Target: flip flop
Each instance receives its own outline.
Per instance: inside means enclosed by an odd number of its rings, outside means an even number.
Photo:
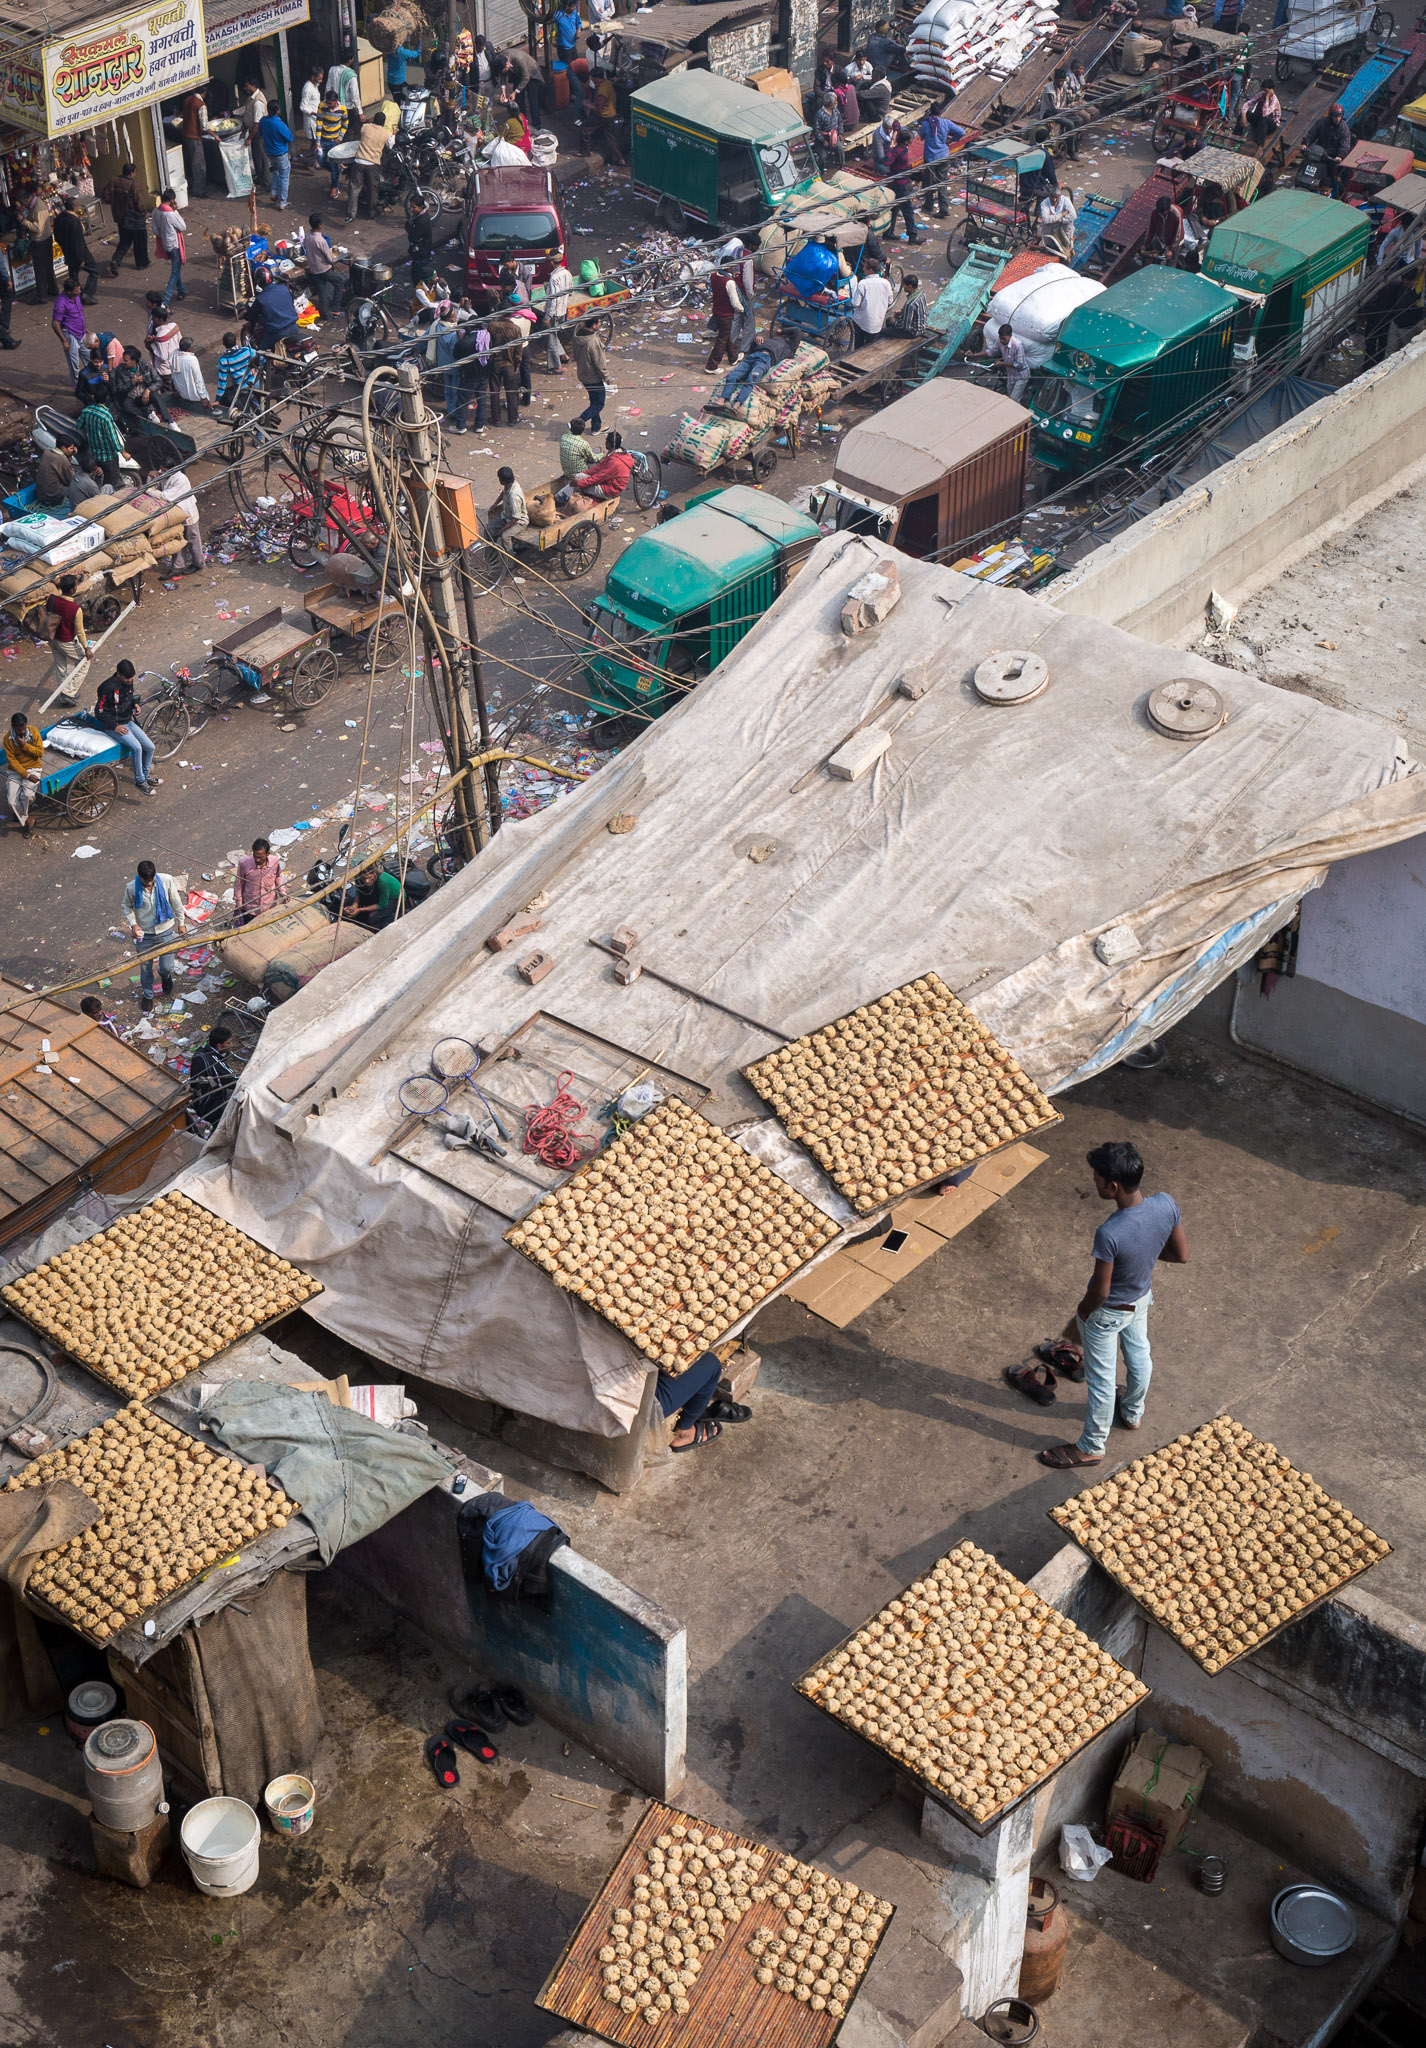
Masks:
[[[528,1725],[534,1718],[534,1711],[521,1691],[512,1685],[497,1684],[492,1689],[494,1699],[509,1721],[518,1726]]]
[[[709,1406],[704,1415],[713,1420],[738,1423],[751,1419],[752,1411],[750,1406],[736,1402],[724,1397],[717,1397]]]
[[[1098,1456],[1085,1456],[1072,1444],[1063,1444],[1037,1453],[1038,1461],[1044,1465],[1059,1470],[1096,1466],[1103,1461],[1102,1454]]]
[[[442,1736],[431,1736],[424,1745],[424,1754],[438,1784],[444,1789],[452,1789],[460,1783],[459,1773],[456,1767],[455,1753],[450,1742]]]
[[[1082,1353],[1066,1339],[1048,1340],[1034,1347],[1034,1355],[1052,1368],[1058,1374],[1076,1383],[1082,1383],[1084,1379],[1084,1367]]]
[[[694,1426],[693,1441],[683,1445],[674,1444],[670,1448],[675,1455],[691,1451],[715,1440],[722,1432],[722,1425],[716,1421],[710,1422],[700,1419]]]
[[[458,1718],[476,1726],[488,1734],[494,1734],[505,1727],[507,1716],[492,1690],[479,1686],[464,1688],[458,1686],[452,1688],[448,1696]]]
[[[457,1719],[453,1719],[446,1724],[445,1735],[483,1763],[492,1764],[499,1759],[499,1751],[489,1740],[484,1731],[472,1723]]]
[[[1028,1365],[1004,1368],[1002,1376],[1011,1388],[1040,1406],[1048,1406],[1056,1401],[1056,1374],[1047,1364]]]

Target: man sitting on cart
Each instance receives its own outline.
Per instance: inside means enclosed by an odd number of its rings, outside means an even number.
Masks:
[[[594,502],[617,500],[627,488],[635,465],[635,457],[624,449],[620,433],[612,430],[605,435],[605,456],[591,468],[577,475],[556,493],[555,504],[563,511],[575,493]]]
[[[497,479],[502,487],[501,495],[492,508],[488,517],[490,537],[511,547],[529,536],[531,529],[525,497],[512,468],[503,465],[497,472]]]
[[[23,711],[11,713],[9,729],[4,740],[7,803],[10,811],[20,824],[22,836],[30,836],[32,829],[29,814],[31,802],[42,777],[43,739]]]

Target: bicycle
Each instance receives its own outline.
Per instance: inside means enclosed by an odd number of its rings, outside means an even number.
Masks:
[[[154,743],[155,759],[170,760],[190,737],[202,731],[216,707],[216,697],[205,677],[195,678],[146,670],[136,676],[134,684],[142,728]]]

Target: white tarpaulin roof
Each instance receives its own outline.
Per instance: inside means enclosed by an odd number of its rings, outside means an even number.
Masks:
[[[318,1276],[326,1290],[311,1306],[320,1321],[399,1368],[573,1428],[618,1435],[636,1412],[647,1368],[615,1332],[500,1241],[509,1219],[389,1153],[372,1163],[397,1126],[396,1087],[451,1032],[490,1046],[541,1009],[708,1085],[707,1113],[724,1125],[766,1116],[737,1070],[773,1047],[931,969],[964,998],[1046,1088],[1063,1087],[1164,1028],[1249,955],[1333,861],[1426,828],[1426,784],[1391,729],[1042,603],[900,555],[903,601],[881,626],[849,640],[838,625],[848,588],[885,549],[838,534],[822,540],[786,595],[706,683],[582,791],[501,832],[490,850],[415,915],[324,972],[268,1022],[252,1063],[232,1158],[209,1154],[185,1181],[195,1196]],[[1214,684],[1228,704],[1224,728],[1196,744],[1162,737],[1145,717],[1150,691],[1184,675]],[[975,666],[994,649],[1034,649],[1050,668],[1044,694],[1014,709],[984,704],[971,686]],[[863,724],[886,726],[891,744],[875,768],[853,784],[831,778],[826,757]],[[539,936],[499,955],[483,947],[490,930],[546,889]],[[643,977],[624,989],[596,945],[622,923],[637,929]],[[556,963],[536,989],[519,980],[513,959],[536,946]],[[1104,966],[1094,944],[1111,927],[1128,927],[1106,950],[1123,964]],[[618,806],[639,818],[624,837],[603,829]],[[927,684],[919,702],[895,693],[901,678]]]

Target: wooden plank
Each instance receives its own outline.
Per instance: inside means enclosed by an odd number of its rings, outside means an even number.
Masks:
[[[749,1848],[767,1859],[763,1870],[769,1874],[779,1859],[779,1851],[652,1800],[536,1998],[537,2006],[624,2048],[651,2042],[658,2048],[787,2048],[829,2048],[841,2021],[759,1981],[748,1943],[758,1929],[774,1930],[786,1937],[794,1932],[781,1909],[770,1900],[754,1903],[740,1922],[726,1929],[686,1993],[691,2009],[685,2016],[668,2015],[654,2025],[604,1999],[599,1949],[605,1944],[614,1911],[633,1906],[635,1875],[645,1870],[649,1848],[676,1823],[718,1837],[727,1848]],[[874,1938],[862,1969],[862,1982],[874,1961],[879,1938]]]
[[[0,1148],[6,1157],[17,1161],[47,1185],[72,1170],[70,1159],[14,1114],[17,1104],[9,1093],[0,1107]],[[27,1106],[20,1102],[19,1107],[22,1118]]]

